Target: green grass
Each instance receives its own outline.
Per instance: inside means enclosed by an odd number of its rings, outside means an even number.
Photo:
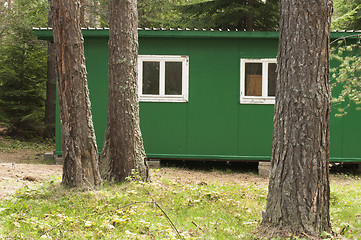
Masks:
[[[59,185],[60,179],[53,178],[34,188],[27,187],[19,190],[16,195],[0,202],[0,239],[150,239],[180,239],[168,219],[168,215],[183,239],[253,239],[252,231],[256,230],[261,220],[261,211],[265,209],[267,190],[266,186],[259,186],[254,183],[238,184],[240,185],[219,183],[205,185],[176,183],[164,177],[161,181],[146,183],[138,183],[132,182],[116,185],[106,186],[94,191],[82,191],[71,189],[65,189]],[[331,214],[333,230],[339,235],[335,239],[361,239],[361,180],[354,180],[346,187],[344,183],[332,182]]]
[[[338,234],[346,239],[361,239],[361,181],[357,178],[349,184],[345,185],[334,182],[331,183],[331,207],[330,212],[333,229]]]

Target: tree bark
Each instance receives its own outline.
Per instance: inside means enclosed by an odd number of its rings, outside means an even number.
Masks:
[[[45,126],[44,130],[43,137],[53,139],[55,136],[55,128],[56,94],[56,62],[54,52],[55,51],[53,42],[48,42],[48,47],[47,70],[47,75],[46,90],[45,113],[44,126]],[[49,11],[48,16],[48,26],[51,27],[52,25],[52,20],[51,11]],[[49,5],[51,4],[50,0],[49,1]]]
[[[246,29],[248,31],[253,31],[254,29],[254,0],[248,0],[248,5],[249,9],[247,14],[247,18]]]
[[[146,164],[146,157],[139,124],[139,110],[137,78],[138,35],[137,30],[138,17],[137,16],[137,4],[136,0],[110,0],[109,5],[110,20],[109,43],[109,87],[108,110],[108,119],[106,131],[105,141],[101,156],[101,171],[102,177],[112,181],[124,181],[128,176],[135,175],[145,181],[148,179],[148,168]]]
[[[45,125],[43,136],[44,138],[53,139],[55,136],[55,122],[56,100],[56,71],[54,51],[54,43],[50,42],[48,44],[48,50],[47,71],[46,94],[45,106],[45,110],[44,127]]]
[[[97,8],[99,7],[98,3],[99,5],[98,1],[90,0],[89,0],[86,2],[87,12],[86,10],[87,16],[87,27],[93,27],[93,28],[97,27]]]
[[[282,231],[290,231],[294,234],[317,237],[324,231],[331,232],[329,209],[330,190],[329,185],[329,129],[330,101],[331,97],[329,83],[329,48],[330,22],[332,11],[332,0],[299,1],[295,0],[280,0],[280,34],[278,56],[278,73],[274,125],[272,160],[266,211],[263,217],[263,225],[268,227],[273,226]]]
[[[85,27],[85,0],[80,0],[81,4],[80,11],[80,25],[81,27]]]
[[[91,187],[95,185],[99,185],[101,181],[98,165],[98,153],[92,119],[88,88],[87,83],[82,34],[80,24],[80,9],[81,5],[79,0],[53,0],[51,5],[53,17],[53,33],[57,66],[57,80],[60,114],[61,120],[63,164],[63,175],[62,184],[72,187]]]

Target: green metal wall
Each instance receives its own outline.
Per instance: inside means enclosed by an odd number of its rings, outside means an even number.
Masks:
[[[164,31],[145,31],[139,33],[139,54],[148,55],[189,55],[189,102],[140,102],[141,127],[146,151],[148,158],[204,159],[251,160],[270,160],[271,151],[273,124],[273,105],[253,104],[240,104],[240,58],[275,58],[277,54],[278,37],[277,33],[247,33],[221,33],[213,34],[208,32],[184,33],[161,33]],[[103,144],[107,113],[107,99],[108,43],[107,32],[98,34],[85,34],[85,53],[93,118],[98,145],[100,151]],[[343,118],[331,116],[331,160],[361,162],[361,148],[359,144],[361,140],[361,112],[350,109],[349,113]],[[60,133],[60,122],[58,117],[57,124],[56,147],[56,154],[61,154]]]

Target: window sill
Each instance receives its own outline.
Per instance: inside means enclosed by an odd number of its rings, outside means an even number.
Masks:
[[[166,97],[150,96],[140,96],[139,99],[140,102],[188,102],[188,99],[184,96],[175,97],[173,96]]]
[[[240,103],[241,104],[275,104],[275,99],[273,98],[241,98]]]

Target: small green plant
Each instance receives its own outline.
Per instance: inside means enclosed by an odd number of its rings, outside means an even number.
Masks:
[[[143,178],[139,175],[139,171],[138,173],[135,169],[132,169],[131,172],[131,174],[127,177],[125,179],[130,182],[139,183],[143,182],[142,179]]]

